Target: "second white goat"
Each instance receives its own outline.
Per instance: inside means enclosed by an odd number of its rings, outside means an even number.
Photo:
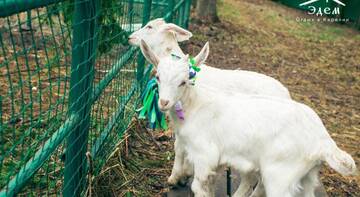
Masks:
[[[356,172],[355,162],[350,155],[339,149],[328,133],[322,122],[316,113],[306,105],[287,99],[281,99],[272,97],[243,95],[239,94],[233,96],[209,90],[198,84],[194,86],[190,84],[188,60],[187,56],[179,60],[169,57],[160,58],[142,41],[141,48],[143,53],[147,60],[157,67],[157,76],[159,88],[159,108],[163,111],[169,111],[171,120],[174,124],[178,145],[184,147],[187,157],[194,169],[194,180],[191,187],[196,197],[202,197],[213,196],[210,184],[211,177],[219,166],[224,165],[233,167],[244,177],[255,171],[260,172],[267,197],[291,197],[301,192],[306,196],[314,196],[314,183],[317,179],[320,163],[327,162],[331,168],[344,175],[350,175]],[[181,102],[185,116],[185,120],[180,120],[176,115],[174,104]],[[243,184],[234,196],[243,196],[249,189],[249,185]],[[197,57],[199,62],[204,62],[208,54],[208,49],[204,49]]]
[[[202,77],[198,79],[197,83],[216,90],[220,90],[229,94],[238,93],[251,94],[255,94],[273,96],[281,98],[290,98],[290,94],[286,87],[277,80],[271,77],[253,71],[237,70],[225,70],[205,65],[201,65],[202,69]],[[173,54],[183,58],[185,55],[179,46],[178,42],[182,42],[188,40],[192,37],[192,33],[174,24],[165,22],[161,17],[150,22],[142,28],[132,33],[129,37],[129,44],[136,46],[140,46],[140,40],[144,40],[150,47],[158,57],[165,57]]]

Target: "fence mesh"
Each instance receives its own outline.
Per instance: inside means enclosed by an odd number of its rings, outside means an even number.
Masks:
[[[119,141],[134,115],[137,102],[147,75],[143,73],[144,59],[137,55],[139,50],[127,44],[127,36],[152,18],[165,17],[183,26],[187,24],[190,0],[151,1],[127,0],[65,0],[49,0],[43,1],[33,0],[23,4],[10,0],[0,3],[0,66],[0,182],[1,196],[11,196],[15,194],[27,196],[52,195],[79,195],[85,193],[89,171],[93,175],[99,172],[114,146]]]

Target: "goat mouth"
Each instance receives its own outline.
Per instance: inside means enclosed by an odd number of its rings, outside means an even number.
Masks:
[[[161,112],[165,112],[169,111],[171,107],[159,107],[159,109]]]
[[[128,40],[128,42],[130,45],[137,46],[137,41],[138,39],[133,37],[129,37]]]
[[[159,108],[161,112],[165,112],[169,110],[168,108]]]

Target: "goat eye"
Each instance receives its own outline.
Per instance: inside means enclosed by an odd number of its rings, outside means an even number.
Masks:
[[[186,83],[184,80],[179,86],[180,88],[180,86],[184,86]]]
[[[154,27],[150,26],[145,27],[148,29],[152,29]]]

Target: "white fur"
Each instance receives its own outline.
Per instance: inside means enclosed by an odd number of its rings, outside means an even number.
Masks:
[[[307,196],[313,196],[314,183],[316,183],[319,165],[323,162],[327,162],[331,167],[340,173],[346,175],[354,174],[356,170],[355,162],[347,153],[339,149],[328,133],[322,122],[316,113],[306,105],[287,99],[264,96],[237,94],[231,95],[212,91],[202,84],[190,85],[188,78],[189,71],[187,58],[176,60],[170,57],[165,57],[157,60],[157,73],[160,99],[168,100],[169,104],[165,106],[158,105],[164,111],[169,111],[177,138],[176,146],[184,147],[184,151],[189,164],[193,165],[194,173],[194,180],[192,184],[192,190],[197,197],[213,196],[210,178],[219,166],[230,166],[239,171],[243,178],[256,171],[261,173],[263,185],[268,197],[287,197],[296,196],[300,191],[305,190]],[[185,114],[185,121],[178,120],[173,107],[178,100],[182,103]],[[142,46],[143,53],[147,59],[157,58],[152,51]],[[248,186],[235,195],[244,196]],[[180,85],[184,80],[186,85]],[[203,77],[200,72],[199,78]],[[146,45],[143,41],[141,45]]]
[[[203,64],[201,67],[201,77],[197,82],[197,83],[208,87],[214,89],[214,91],[218,90],[225,91],[229,94],[237,93],[265,95],[291,99],[290,97],[289,91],[277,80],[271,77],[251,71],[239,70],[227,70],[211,67]],[[140,46],[140,40],[144,40],[159,58],[169,56],[170,54],[174,54],[184,58],[185,55],[179,46],[178,42],[190,39],[192,37],[192,33],[173,24],[168,24],[161,18],[149,22],[148,24],[139,30],[133,33],[129,37],[129,43],[136,46]]]
[[[224,92],[230,95],[236,93],[253,94],[266,95],[289,99],[291,98],[289,92],[280,82],[273,78],[256,72],[241,70],[225,70],[212,67],[205,65],[203,61],[199,62],[200,58],[198,55],[195,59],[196,59],[197,66],[201,66],[201,76],[196,83],[209,89],[215,92]],[[167,24],[163,19],[159,18],[151,21],[142,28],[136,31],[129,36],[129,44],[136,46],[140,46],[141,40],[144,40],[150,47],[158,58],[169,56],[170,54],[174,54],[183,57],[185,56],[178,43],[189,39],[192,37],[192,33],[173,24]],[[186,162],[184,151],[182,150],[183,146],[178,146],[175,150],[175,159],[172,174],[168,181],[171,184],[175,184],[183,177],[192,175],[191,165]],[[256,189],[255,195],[261,196],[261,189]],[[208,46],[203,48],[207,50],[198,54],[203,54],[208,55]],[[247,184],[248,181],[242,178],[242,183]],[[238,193],[243,193],[243,190],[235,192]],[[200,59],[204,60],[207,58],[202,58]]]
[[[173,24],[167,24],[163,19],[159,18],[151,21],[146,25],[142,28],[132,33],[129,37],[129,44],[136,46],[140,46],[140,41],[143,40],[154,50],[155,54],[161,57],[170,55],[172,53],[183,56],[184,54],[178,44],[178,42],[187,40],[192,37],[192,33]]]
[[[197,80],[197,84],[203,86],[216,92],[220,91],[231,95],[235,93],[253,94],[266,95],[290,99],[290,95],[289,92],[280,82],[273,78],[256,72],[241,70],[225,70],[212,67],[205,65],[204,62],[206,58],[195,56],[197,66],[201,66],[201,75],[202,77]],[[129,43],[136,46],[140,46],[141,40],[144,40],[150,47],[157,58],[169,56],[173,54],[183,57],[185,56],[178,43],[189,39],[192,37],[192,33],[173,24],[167,24],[163,19],[159,18],[151,21],[142,28],[136,31],[129,36]],[[190,164],[186,163],[185,154],[183,154],[182,145],[175,149],[175,159],[172,174],[167,181],[171,184],[176,184],[183,177],[192,175],[192,171]],[[198,54],[203,54],[207,57],[209,52],[207,46]],[[254,195],[262,196],[261,191],[262,190],[256,189]],[[243,178],[241,184],[246,184],[249,182]],[[238,190],[236,194],[245,192],[242,190]],[[239,189],[244,187],[240,185]],[[200,59],[204,61],[199,61]]]

